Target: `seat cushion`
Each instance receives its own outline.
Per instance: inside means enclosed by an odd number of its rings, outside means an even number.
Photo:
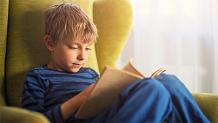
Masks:
[[[197,102],[200,107],[204,113],[211,122],[212,123],[218,123],[218,116],[217,118],[218,114],[218,96],[217,94],[207,93],[193,93],[193,95]]]
[[[34,112],[30,111],[15,107],[3,106],[4,107],[0,107],[0,109],[1,123],[49,123],[48,119],[42,114],[37,112]]]
[[[5,104],[4,95],[4,90],[5,92],[4,85],[4,77],[5,73],[4,75],[5,62],[6,46],[7,29],[8,15],[8,10],[9,0],[1,0],[0,3],[0,11],[1,9],[0,14],[0,105],[4,105]]]
[[[14,0],[10,1],[9,22],[9,26],[7,50],[6,70],[7,92],[7,100],[9,105],[18,106],[20,105],[22,91],[23,87],[23,83],[25,78],[25,74],[34,67],[39,65],[46,64],[49,58],[48,52],[44,45],[43,41],[44,31],[44,12],[48,6],[54,5],[62,2],[62,0]],[[93,0],[69,0],[66,2],[73,2],[78,3],[92,19],[92,12]],[[98,66],[94,49],[92,52],[87,63],[86,66],[90,66],[98,72]]]

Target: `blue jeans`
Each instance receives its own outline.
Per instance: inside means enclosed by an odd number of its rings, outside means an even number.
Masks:
[[[160,123],[164,122],[175,123],[208,123],[210,122],[202,112],[198,105],[194,99],[191,94],[178,78],[175,76],[166,74],[162,74],[155,78],[146,78],[142,80],[138,80],[129,85],[120,95],[118,99],[112,104],[113,105],[95,117],[85,122],[94,123]]]

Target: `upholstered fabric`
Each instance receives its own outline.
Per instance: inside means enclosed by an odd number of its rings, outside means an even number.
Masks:
[[[20,100],[23,83],[26,72],[36,66],[41,64],[45,64],[48,59],[48,52],[43,43],[44,29],[44,17],[43,13],[48,6],[62,2],[62,0],[27,0],[29,1],[23,0],[14,0],[10,1],[9,14],[8,40],[7,47],[6,75],[7,87],[7,99],[9,105],[18,106],[20,105]],[[92,12],[93,0],[72,0],[66,2],[73,2],[78,3],[92,19]],[[88,61],[92,62],[85,66],[90,66],[98,71],[98,66],[95,54],[95,50],[93,49]]]
[[[0,107],[0,116],[1,114],[0,119],[1,123],[49,123],[49,122],[42,114],[35,112],[33,112],[21,109],[22,108],[8,107]]]
[[[200,93],[199,93],[194,93],[196,94],[193,94],[199,105],[202,110],[208,118],[212,123],[218,123],[218,98],[217,94]]]
[[[132,21],[132,11],[130,2],[127,0],[96,0],[94,3],[93,14],[94,22],[96,23],[98,30],[99,36],[98,41],[96,45],[96,51],[98,62],[100,72],[101,71],[102,71],[105,65],[109,65],[113,67],[115,67],[119,56],[122,49],[123,48],[128,36],[130,29]]]
[[[4,78],[5,72],[4,74],[5,62],[6,46],[7,30],[8,14],[8,9],[9,1],[7,0],[1,0],[0,3],[0,105],[4,105],[5,104],[4,93],[5,95],[4,90],[5,92],[4,85]]]

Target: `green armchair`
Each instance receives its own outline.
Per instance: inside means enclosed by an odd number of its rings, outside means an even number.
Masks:
[[[20,108],[21,97],[24,78],[27,71],[35,66],[46,63],[48,54],[42,42],[44,33],[43,12],[48,6],[62,2],[62,0],[1,0],[0,3],[0,72],[0,123],[20,123],[18,122],[26,123],[47,123],[49,122],[42,114],[30,111]],[[93,20],[97,25],[99,36],[97,44],[93,46],[95,50],[93,50],[89,58],[89,62],[85,65],[91,67],[100,73],[102,71],[105,64],[112,66],[115,66],[120,53],[124,45],[131,27],[132,19],[132,12],[131,5],[128,0],[64,0],[67,2],[74,2],[79,4]],[[214,123],[218,123],[218,101],[218,95],[212,94],[202,94],[198,93],[194,95],[200,106],[209,119]]]

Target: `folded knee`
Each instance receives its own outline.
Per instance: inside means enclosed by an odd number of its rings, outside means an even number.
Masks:
[[[174,75],[166,74],[162,74],[158,76],[154,79],[156,79],[162,83],[165,87],[170,88],[181,88],[179,87],[183,86],[185,85],[181,82],[183,81],[181,81]]]
[[[139,90],[144,92],[145,93],[154,93],[158,94],[157,93],[161,95],[168,95],[168,91],[166,89],[158,80],[151,78],[145,78],[145,79],[138,81],[137,80],[134,84],[133,82],[133,85],[131,89],[133,89],[135,91]]]

